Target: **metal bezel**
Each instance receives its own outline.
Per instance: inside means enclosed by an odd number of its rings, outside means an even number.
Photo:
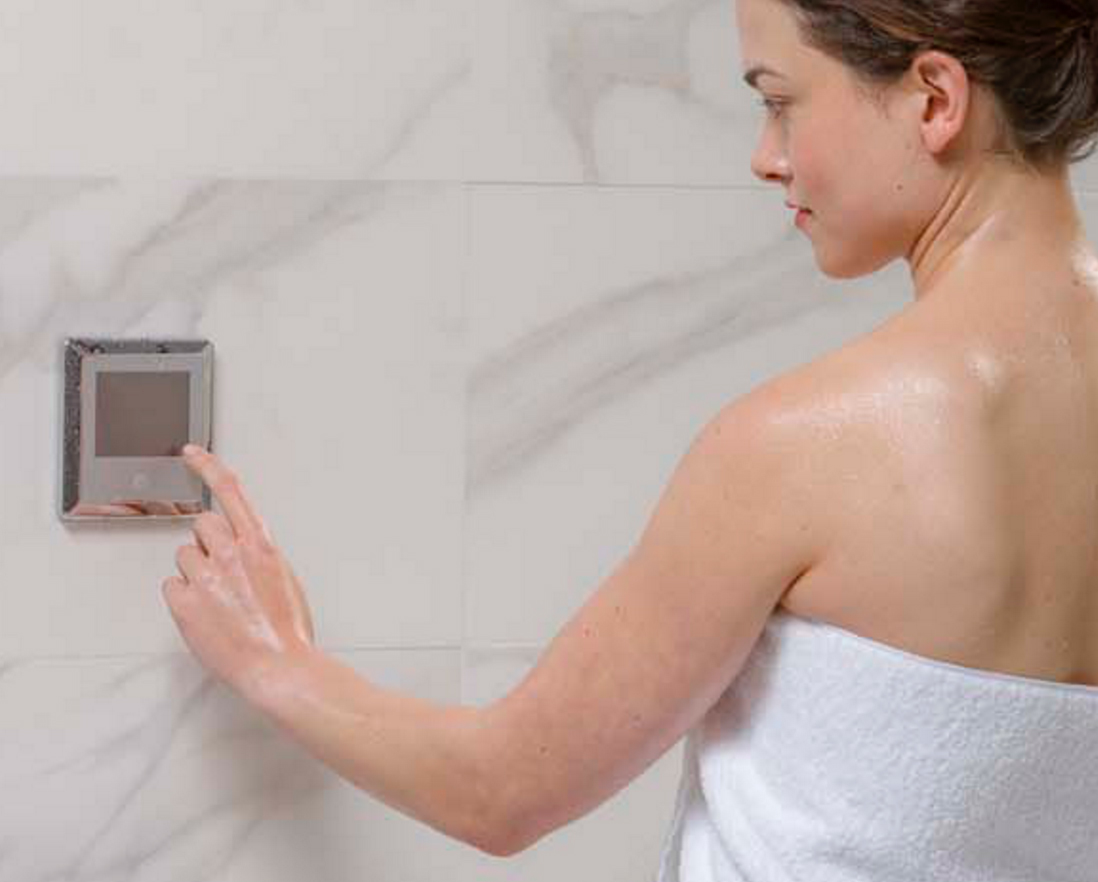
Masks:
[[[95,420],[94,382],[100,373],[130,370],[184,370],[191,374],[189,410],[189,442],[211,449],[212,413],[213,344],[205,340],[181,339],[151,339],[65,338],[61,348],[61,455],[57,510],[62,521],[177,520],[192,517],[210,509],[212,500],[209,488],[184,465],[181,456],[97,458],[87,441]],[[118,477],[133,474],[147,481],[123,499],[116,496]]]

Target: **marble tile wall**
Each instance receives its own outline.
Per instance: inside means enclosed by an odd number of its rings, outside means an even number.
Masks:
[[[487,857],[371,800],[293,746],[199,667],[183,646],[159,590],[190,530],[180,525],[62,525],[56,517],[58,349],[64,336],[198,336],[216,343],[215,450],[238,471],[307,588],[321,645],[378,683],[442,703],[490,703],[519,682],[557,631],[634,543],[690,439],[723,404],[768,378],[870,330],[910,300],[905,265],[842,285],[821,276],[777,189],[759,186],[748,165],[762,113],[740,79],[732,0],[195,0],[6,1],[0,15],[0,556],[0,882],[283,882],[652,879],[678,784],[681,743],[602,807],[512,859]],[[1074,170],[1091,230],[1098,221],[1098,162]]]

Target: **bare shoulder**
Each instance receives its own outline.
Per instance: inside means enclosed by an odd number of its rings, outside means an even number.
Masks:
[[[912,326],[887,326],[768,381],[729,407],[754,413],[787,443],[800,445],[799,452],[808,457],[816,450],[827,456],[864,453],[866,444],[895,442],[898,431],[915,428],[922,452],[933,450],[937,426],[943,437],[953,442],[967,415],[978,416],[990,406],[992,387],[970,367],[973,354],[938,341],[932,346]]]
[[[886,388],[897,379],[895,359],[888,370],[860,340],[796,368],[774,376],[725,406],[714,421],[718,426],[749,428],[756,441],[762,441],[790,467],[807,467],[821,477],[818,466],[849,451],[859,432],[870,420],[883,418]]]
[[[941,349],[930,355],[917,339],[892,333],[888,338],[870,335],[771,379],[724,407],[716,422],[732,427],[749,426],[758,458],[784,471],[783,489],[834,532],[842,527],[838,512],[860,508],[878,492],[888,494],[896,482],[917,474],[944,474],[960,462],[969,462],[969,474],[986,400],[978,384]]]
[[[868,395],[867,381],[851,371],[846,354],[836,360],[825,358],[775,376],[728,402],[701,432],[688,456],[711,463],[712,483],[722,485],[740,497],[759,521],[759,535],[767,533],[773,519],[797,523],[803,542],[799,552],[802,559],[821,560],[835,540],[835,520],[828,511],[835,503],[846,473],[846,465],[856,455],[859,444],[850,421],[861,408],[851,404],[860,395]]]

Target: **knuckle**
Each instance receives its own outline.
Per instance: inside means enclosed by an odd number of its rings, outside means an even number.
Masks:
[[[214,560],[221,564],[228,564],[235,560],[237,556],[237,549],[234,543],[218,543],[212,548],[211,555]]]
[[[220,519],[216,513],[209,511],[205,511],[198,516],[195,523],[196,528],[202,530],[213,530],[218,527]]]
[[[235,490],[235,484],[229,479],[222,478],[212,481],[211,488],[220,500],[232,494]]]
[[[236,473],[226,467],[219,474],[215,480],[220,489],[227,491],[234,491],[240,487],[240,480]]]

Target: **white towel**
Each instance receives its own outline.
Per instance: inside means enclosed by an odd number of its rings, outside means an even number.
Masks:
[[[681,786],[660,863],[658,882],[1098,882],[1098,687],[1056,683],[964,667],[912,654],[826,623],[777,609],[738,677],[686,738]]]

